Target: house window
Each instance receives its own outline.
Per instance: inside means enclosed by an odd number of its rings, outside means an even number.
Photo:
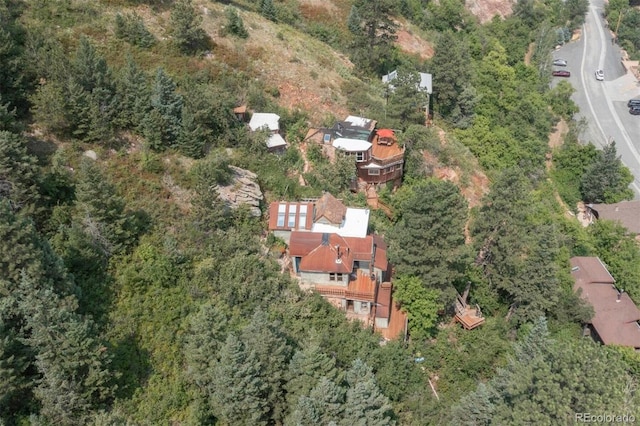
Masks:
[[[368,175],[380,175],[380,170],[378,169],[369,169],[368,171]]]
[[[290,205],[288,217],[288,222],[287,224],[289,228],[291,228],[295,227],[295,223],[297,207],[296,205]]]
[[[369,310],[369,303],[367,302],[360,302],[360,311],[368,312]]]
[[[343,279],[343,274],[341,273],[330,273],[329,276],[329,281],[342,281]]]
[[[307,205],[301,205],[300,208],[298,227],[299,228],[303,228],[306,226],[307,214]]]
[[[281,203],[278,207],[277,226],[278,227],[284,227],[285,221],[285,217],[286,205]]]
[[[365,152],[356,152],[356,162],[364,162],[365,160]]]
[[[387,170],[388,173],[390,173],[394,171],[395,169],[395,167],[394,166],[390,166]]]

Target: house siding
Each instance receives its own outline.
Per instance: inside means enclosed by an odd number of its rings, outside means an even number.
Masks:
[[[343,273],[341,281],[330,281],[330,274],[325,272],[320,273],[318,272],[300,272],[299,275],[303,282],[308,284],[317,285],[329,285],[337,287],[347,287],[349,280],[349,274]]]

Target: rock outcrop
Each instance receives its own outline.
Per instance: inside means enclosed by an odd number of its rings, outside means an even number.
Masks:
[[[261,217],[260,203],[265,199],[258,184],[256,174],[247,170],[232,166],[229,167],[233,174],[232,175],[230,184],[225,186],[218,186],[217,189],[220,199],[226,203],[229,207],[235,209],[244,204],[249,206],[252,215],[256,217]]]

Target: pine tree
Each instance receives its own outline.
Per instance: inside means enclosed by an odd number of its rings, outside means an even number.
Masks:
[[[268,425],[269,412],[270,408],[267,401],[268,386],[263,381],[261,375],[262,364],[258,359],[254,351],[248,349],[244,343],[233,334],[229,334],[220,352],[220,358],[214,370],[213,381],[209,390],[210,404],[216,416],[230,424],[249,425]]]
[[[210,388],[213,381],[213,373],[217,362],[219,362],[220,350],[226,339],[228,324],[227,315],[219,305],[209,302],[201,306],[198,312],[194,314],[190,322],[190,326],[189,333],[186,338],[185,351],[184,350],[187,367],[187,374],[197,385],[204,389]]]
[[[323,377],[333,381],[338,380],[338,371],[336,368],[336,360],[323,352],[320,345],[320,336],[313,330],[307,344],[300,350],[296,351],[291,360],[288,367],[286,389],[287,393],[286,396],[290,407],[295,406],[299,398],[303,396],[308,396],[310,391],[315,387],[319,380]]]
[[[79,180],[76,188],[77,210],[79,221],[83,224],[85,232],[92,238],[97,247],[101,247],[105,255],[109,256],[124,249],[131,243],[132,231],[128,216],[125,212],[125,202],[116,192],[115,188],[111,185],[93,160],[83,158],[80,169]]]
[[[260,5],[260,11],[261,15],[270,20],[276,22],[277,20],[277,12],[273,0],[261,0]]]
[[[89,418],[94,407],[100,407],[113,397],[113,387],[110,381],[112,374],[107,370],[111,360],[107,349],[94,339],[96,332],[91,322],[75,314],[76,303],[73,297],[62,298],[45,285],[24,274],[18,290],[19,307],[26,320],[26,327],[29,331],[26,342],[36,353],[35,364],[42,377],[34,392],[41,405],[40,414],[53,424],[68,425],[84,424]]]
[[[124,14],[117,13],[115,19],[115,36],[137,46],[144,48],[148,48],[155,44],[155,38],[145,26],[144,21],[140,16],[135,13],[131,14]]]
[[[170,33],[177,48],[184,53],[193,53],[205,47],[207,40],[207,34],[201,27],[202,18],[194,8],[191,0],[178,0],[172,6],[170,20]]]
[[[176,145],[181,131],[181,123],[183,103],[182,96],[176,92],[176,86],[172,79],[166,74],[162,68],[159,68],[156,73],[156,77],[151,96],[151,103],[152,109],[146,116],[144,120],[144,132],[148,142],[151,147],[156,150],[162,150]]]
[[[628,185],[633,181],[633,177],[627,168],[623,166],[617,152],[615,145],[615,140],[598,152],[596,160],[585,172],[581,180],[581,194],[585,203],[614,203],[633,198],[633,193]]]
[[[226,7],[225,10],[225,14],[227,18],[227,31],[231,34],[235,35],[241,38],[248,38],[249,34],[244,25],[243,21],[235,7]]]
[[[181,129],[177,142],[179,149],[183,154],[192,158],[201,158],[204,154],[205,145],[210,132],[205,129],[198,123],[196,121],[194,114],[186,108],[182,108]]]
[[[350,12],[348,16],[347,25],[350,32],[355,35],[359,35],[362,31],[361,24],[362,24],[360,16],[357,9],[355,5],[352,5]]]
[[[467,208],[466,201],[454,183],[432,179],[405,189],[408,195],[399,207],[400,215],[398,220],[389,236],[389,259],[396,266],[398,274],[419,277],[427,288],[445,289],[450,287],[454,280],[461,276],[464,250],[464,229],[467,217]]]
[[[121,70],[116,81],[117,93],[119,104],[119,114],[117,121],[119,126],[126,129],[141,130],[141,128],[144,118],[151,108],[151,96],[145,73],[141,70],[129,54],[126,63]]]
[[[260,373],[262,381],[266,386],[266,401],[270,409],[269,416],[276,423],[281,422],[284,416],[285,408],[284,386],[286,382],[286,375],[287,367],[291,357],[291,348],[287,342],[287,338],[280,328],[278,323],[270,321],[266,313],[259,308],[255,313],[250,324],[243,329],[242,339],[247,349],[252,351],[260,361],[262,366]]]
[[[26,397],[25,392],[30,388],[29,376],[25,373],[29,365],[29,361],[26,348],[18,341],[16,334],[13,330],[5,326],[3,319],[0,316],[0,425],[3,419],[8,419],[13,415],[20,411],[20,405],[23,404]]]
[[[317,425],[337,425],[343,415],[345,396],[345,390],[333,381],[323,376],[311,391],[308,396],[300,396],[291,417],[286,423],[292,426]]]
[[[359,0],[354,3],[360,18],[360,24],[361,30],[354,33],[354,41],[351,47],[352,52],[351,57],[353,62],[365,73],[377,73],[382,74],[394,68],[396,64],[394,43],[396,39],[397,24],[393,21],[392,16],[395,5],[392,0]],[[356,30],[356,22],[355,17],[350,23],[350,32]]]
[[[347,425],[363,424],[370,425],[391,425],[395,424],[392,418],[392,407],[387,397],[382,394],[377,385],[371,368],[359,359],[356,359],[346,374],[346,381],[349,386],[346,395],[346,399],[344,407],[344,416],[340,424]]]
[[[37,184],[37,172],[36,159],[26,151],[26,143],[22,137],[16,134],[5,131],[0,131],[0,199],[4,199],[10,203],[13,209],[18,210],[22,209],[28,212],[33,212],[39,199]]]
[[[433,80],[434,92],[437,97],[435,102],[437,111],[447,118],[454,110],[459,101],[466,86],[471,79],[471,65],[470,56],[466,42],[452,32],[446,32],[439,37],[433,59]]]

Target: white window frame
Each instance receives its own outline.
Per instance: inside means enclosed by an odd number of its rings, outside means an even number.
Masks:
[[[285,226],[286,214],[286,205],[281,203],[278,207],[278,211],[277,222],[276,226],[279,227],[283,227]]]
[[[368,175],[371,176],[376,176],[380,175],[380,169],[368,169]]]
[[[287,223],[287,227],[290,228],[294,228],[296,223],[296,219],[297,207],[296,205],[290,205],[289,208],[288,218]]]
[[[362,162],[366,161],[366,152],[360,151],[356,152],[355,151],[356,161],[357,162]]]

